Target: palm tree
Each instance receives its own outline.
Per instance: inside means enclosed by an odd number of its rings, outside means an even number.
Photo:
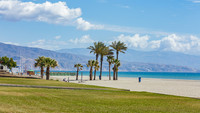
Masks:
[[[92,79],[93,74],[92,76],[93,73],[93,67],[95,66],[96,62],[95,60],[89,60],[87,64],[86,63],[87,67],[90,67],[90,77],[89,75],[90,79],[91,81]]]
[[[113,80],[118,80],[118,75],[116,74],[115,76],[115,73],[119,72],[118,71],[118,67],[121,65],[120,60],[115,59],[113,62],[114,63],[113,72]]]
[[[43,76],[45,64],[45,57],[43,56],[41,57],[37,57],[39,58],[35,59],[36,63],[35,61],[35,67],[40,67],[41,71],[41,79],[43,79]]]
[[[96,61],[98,61],[98,59],[101,49],[104,44],[101,42],[94,42],[94,46],[91,46],[86,49],[90,49],[91,50],[90,53],[94,53],[96,56]],[[96,78],[96,69],[94,72],[94,81]]]
[[[114,56],[107,56],[107,61],[109,64],[109,80],[111,80],[111,73],[110,69],[111,65],[114,61]]]
[[[100,63],[101,63],[100,70],[100,79],[101,81],[102,73],[102,69],[103,61],[103,57],[109,55],[113,55],[113,51],[112,53],[113,50],[112,49],[108,49],[110,48],[104,45],[105,46],[101,48],[100,56],[101,54]]]
[[[127,49],[126,44],[122,42],[118,41],[119,42],[116,41],[112,42],[113,43],[109,46],[112,47],[115,51],[116,49],[116,57],[117,61],[118,59],[119,52],[124,53],[125,53],[125,52]],[[118,76],[118,74],[116,71],[116,76]]]
[[[82,69],[83,66],[80,64],[75,64],[74,67],[78,69],[77,70],[76,80],[78,80],[79,70],[83,70]]]
[[[125,52],[127,49],[126,44],[122,42],[118,41],[118,42],[115,41],[111,43],[113,44],[109,46],[112,47],[115,51],[116,49],[116,58],[118,61],[118,58],[119,52],[124,53],[125,53]]]
[[[58,66],[58,62],[56,60],[49,58],[45,58],[45,67],[47,67],[46,70],[46,80],[49,80],[50,72],[50,68],[54,68]]]

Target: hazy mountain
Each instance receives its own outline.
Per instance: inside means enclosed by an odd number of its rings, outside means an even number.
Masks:
[[[13,57],[16,62],[17,60],[18,65],[22,64],[24,69],[25,67],[28,69],[34,69],[34,59],[38,57],[39,56],[43,56],[50,57],[57,60],[59,63],[59,67],[55,69],[58,70],[75,70],[74,65],[76,63],[80,63],[84,65],[84,70],[88,70],[88,68],[86,66],[87,61],[90,59],[94,58],[94,55],[92,58],[89,54],[89,50],[85,49],[73,49],[70,51],[66,51],[65,53],[61,53],[53,51],[36,48],[26,47],[19,46],[1,43],[0,44],[0,56],[4,56]],[[196,72],[199,70],[194,69],[184,66],[166,65],[162,64],[144,63],[140,63],[139,61],[135,62],[129,62],[123,61],[121,62],[122,66],[120,67],[120,71],[144,71],[153,72],[151,71],[158,72]],[[103,70],[108,70],[108,63],[104,59]],[[20,58],[22,59],[22,63],[20,63]],[[87,55],[89,56],[84,56]]]
[[[85,48],[74,48],[70,49],[64,49],[58,50],[55,52],[64,53],[69,53],[78,55],[82,55],[94,57],[95,56],[91,53],[90,55],[90,50]]]
[[[200,69],[200,56],[189,55],[181,53],[173,52],[154,51],[148,51],[148,52],[132,50],[133,49],[128,49],[125,54],[120,53],[119,58],[123,60],[123,61],[136,62],[149,63],[160,64],[177,65],[182,66],[186,66],[191,67],[196,69]],[[78,55],[93,56],[93,54],[90,54],[88,49],[82,49],[84,48],[78,49],[80,48],[75,48],[73,49],[63,49],[58,51],[58,52],[67,53],[73,53]]]
[[[26,47],[17,46],[13,45],[0,43],[0,56],[4,56],[13,57],[18,63],[19,66],[20,64],[20,56],[22,59],[22,63],[25,69],[25,66],[30,69],[31,67],[33,70],[34,63],[34,59],[38,58],[38,56],[43,56],[50,57],[57,60],[59,63],[59,68],[58,66],[57,70],[70,70],[72,69],[74,64],[77,63],[86,63],[86,62],[88,59],[88,57],[83,56],[79,57],[78,55],[74,55],[69,53],[58,53],[53,51],[36,48]]]
[[[198,69],[199,67],[200,69],[200,56],[189,55],[181,53],[173,52],[156,51],[142,52],[144,51],[137,51],[129,49],[126,53],[127,54],[121,54],[120,57],[122,59],[128,59],[129,61],[136,62],[152,63],[161,64],[168,64],[175,65],[186,66]]]

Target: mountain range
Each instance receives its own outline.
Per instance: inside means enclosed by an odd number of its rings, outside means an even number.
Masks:
[[[200,57],[196,56],[192,56],[183,54],[166,52],[167,53],[157,52],[143,52],[132,50],[129,49],[126,53],[127,54],[120,54],[121,64],[122,64],[120,68],[118,69],[121,71],[152,72],[199,72],[198,67],[200,63],[198,60]],[[53,70],[74,71],[75,71],[74,64],[79,63],[83,64],[84,66],[84,71],[89,70],[86,66],[87,61],[90,59],[94,59],[94,55],[89,53],[89,50],[81,48],[67,49],[55,51],[48,50],[37,48],[19,46],[8,44],[0,43],[0,56],[4,56],[13,57],[19,66],[22,65],[24,70],[25,69],[35,69],[34,66],[34,59],[35,59],[39,56],[43,56],[50,57],[58,61],[59,63],[59,67],[58,67]],[[108,70],[108,64],[104,58],[103,70],[106,71]]]
[[[164,65],[162,64],[168,65],[185,66],[190,67],[196,69],[200,69],[200,56],[190,55],[176,52],[162,51],[137,51],[132,49],[128,49],[125,54],[121,53],[120,52],[119,59],[121,59],[123,61],[135,62],[148,63],[159,64]],[[57,50],[57,52],[64,53],[70,53],[78,55],[93,56],[95,55],[91,54],[87,54],[91,51],[90,50],[83,48],[75,48],[71,49],[65,49]]]

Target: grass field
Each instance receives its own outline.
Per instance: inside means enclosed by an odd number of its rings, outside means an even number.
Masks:
[[[181,97],[165,95],[143,92],[131,92],[127,91],[107,90],[75,90],[53,89],[30,88],[8,87],[0,87],[0,112],[15,113],[30,113],[53,112],[59,113],[64,112],[85,112],[92,113],[97,112],[102,113],[106,112],[123,113],[131,113],[135,112],[144,113],[144,112],[163,113],[168,112],[173,113],[196,113],[200,112],[200,100],[196,99]],[[85,85],[77,84],[73,84],[55,81],[49,81],[33,79],[4,78],[0,78],[0,83],[8,83],[17,84],[21,81],[24,81],[20,84],[37,85],[55,86],[78,87],[89,87],[93,88],[94,86]],[[43,81],[45,83],[39,83]]]

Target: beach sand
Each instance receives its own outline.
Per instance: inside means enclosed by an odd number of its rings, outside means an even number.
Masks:
[[[87,76],[83,76],[83,82],[80,82],[81,78],[79,75],[79,81],[76,81],[75,78],[76,77],[70,76],[69,77],[70,82],[84,84],[109,87],[117,88],[128,89],[131,91],[142,91],[156,93],[172,95],[181,96],[187,97],[200,98],[200,80],[185,80],[167,79],[158,79],[146,78],[142,78],[142,79],[141,83],[138,82],[138,78],[119,77],[119,78],[120,79],[115,81],[111,80],[109,82],[108,77],[102,77],[102,80],[89,81],[89,77]],[[68,80],[68,76],[51,76],[51,79],[58,80],[62,81],[65,77],[67,81]]]

